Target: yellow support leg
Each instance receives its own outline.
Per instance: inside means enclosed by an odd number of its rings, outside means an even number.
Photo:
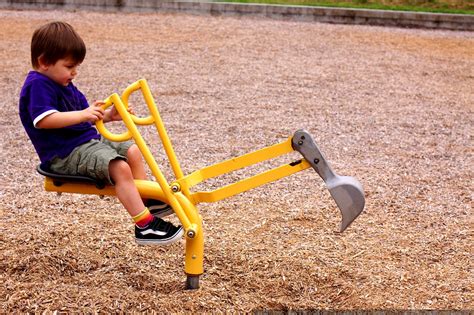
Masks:
[[[204,271],[203,267],[204,249],[204,235],[202,225],[202,219],[195,205],[191,203],[185,195],[181,193],[176,193],[175,195],[189,219],[195,227],[195,233],[192,234],[188,233],[185,236],[186,243],[185,250],[185,272],[187,276],[186,285],[186,289],[197,289],[199,286],[199,277]]]

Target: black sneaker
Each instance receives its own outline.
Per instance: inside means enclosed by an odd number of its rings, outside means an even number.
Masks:
[[[152,215],[158,218],[162,218],[169,215],[173,214],[174,212],[171,206],[163,202],[158,200],[151,199],[146,202],[146,206],[149,210]]]
[[[147,227],[141,228],[135,225],[135,231],[136,243],[140,245],[166,245],[178,241],[182,237],[183,233],[183,228],[180,226],[177,227],[170,223],[163,220],[159,218],[154,218],[153,220]]]

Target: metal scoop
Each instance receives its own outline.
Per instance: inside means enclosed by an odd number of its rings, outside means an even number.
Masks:
[[[324,157],[310,134],[305,130],[297,130],[294,135],[292,141],[293,148],[302,154],[324,181],[330,193],[340,210],[342,215],[342,219],[340,227],[340,232],[342,232],[357,218],[364,209],[365,201],[364,192],[362,186],[356,178],[347,176],[339,176],[333,171]]]

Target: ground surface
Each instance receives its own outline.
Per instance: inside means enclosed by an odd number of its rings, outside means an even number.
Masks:
[[[290,309],[473,309],[473,230],[472,221],[473,167],[474,35],[469,33],[299,23],[253,19],[163,14],[119,14],[0,11],[0,128],[1,132],[0,211],[0,312],[63,310],[86,312],[156,310],[161,312],[281,310]],[[309,129],[338,173],[357,177],[366,188],[366,210],[344,234],[337,233],[340,215],[317,173],[309,170],[217,203],[200,204],[206,230],[205,270],[199,291],[183,291],[184,241],[165,248],[141,247],[134,245],[131,220],[115,198],[48,193],[43,191],[42,177],[34,172],[38,159],[18,120],[17,98],[29,65],[29,42],[34,28],[55,18],[69,21],[82,35],[89,49],[76,83],[91,100],[102,99],[142,77],[148,79],[185,173],[282,141],[299,128]],[[200,188],[207,190],[255,173],[256,167],[214,180]],[[158,161],[165,165],[165,159],[152,129],[143,128]],[[136,99],[136,112],[143,110]],[[276,163],[292,161],[297,155]],[[163,168],[171,180],[169,168]]]

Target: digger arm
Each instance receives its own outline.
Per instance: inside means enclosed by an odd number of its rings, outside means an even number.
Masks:
[[[181,179],[180,178],[170,185],[177,190],[184,188],[189,191],[191,187],[205,180],[212,178],[267,160],[292,152],[292,136],[289,139],[282,143],[271,146],[228,160],[212,165],[196,171]],[[308,168],[312,166],[306,160],[302,159],[288,164],[283,165],[244,179],[209,192],[199,191],[190,193],[190,197],[195,205],[201,202],[215,202],[277,180]]]

